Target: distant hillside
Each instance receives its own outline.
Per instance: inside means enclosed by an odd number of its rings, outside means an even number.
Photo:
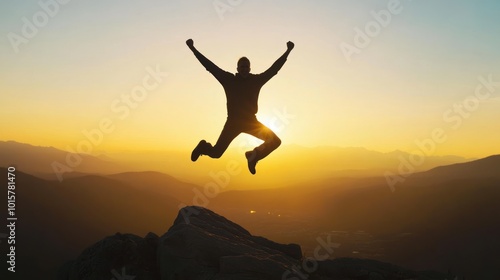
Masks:
[[[371,150],[361,147],[343,147],[323,146],[310,148],[293,145],[283,148],[289,151],[281,157],[286,158],[298,158],[303,160],[304,166],[318,165],[322,168],[328,167],[331,170],[367,170],[396,169],[403,159],[408,160],[410,153],[397,150],[385,153]],[[455,163],[470,161],[463,157],[451,155],[443,156],[434,156],[432,155],[427,157],[423,163],[415,168],[419,170],[427,170],[434,167]]]
[[[13,165],[19,170],[31,174],[48,179],[58,179],[54,171],[59,169],[63,179],[65,179],[65,172],[97,173],[106,174],[122,172],[128,169],[115,163],[89,155],[83,154],[74,154],[51,147],[43,147],[20,143],[12,141],[0,141],[0,166],[5,167]],[[59,165],[55,170],[54,167],[56,161]]]
[[[183,182],[169,175],[163,173],[150,171],[148,172],[129,172],[107,175],[105,177],[131,186],[138,190],[161,194],[166,194],[178,200],[183,202],[187,205],[193,204],[193,198],[197,192],[193,191],[203,189],[197,185]]]
[[[500,177],[500,155],[494,155],[485,158],[465,163],[460,163],[444,166],[440,166],[432,169],[426,172],[419,173],[417,177],[439,177],[449,179],[468,178],[472,178],[476,177],[481,178],[496,177]]]
[[[82,249],[91,244],[103,236],[113,234],[119,231],[124,231],[142,235],[149,231],[164,232],[168,226],[164,221],[172,220],[178,211],[180,202],[165,192],[151,192],[146,185],[142,190],[114,179],[91,175],[67,179],[62,182],[44,180],[16,170],[16,209],[19,222],[16,228],[16,235],[19,242],[16,253],[19,257],[18,267],[30,267],[30,269],[20,269],[19,279],[55,279],[54,274],[62,262],[75,257]],[[7,242],[0,242],[1,252],[7,252]],[[7,192],[0,192],[0,201],[7,201]],[[6,220],[6,211],[1,211],[0,219]],[[0,168],[0,174],[7,174],[6,168]]]

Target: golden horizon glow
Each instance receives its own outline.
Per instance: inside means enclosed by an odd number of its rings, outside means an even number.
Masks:
[[[386,1],[361,4],[336,1],[317,3],[289,3],[287,7],[263,1],[246,1],[220,16],[211,4],[199,5],[188,3],[157,3],[153,9],[140,4],[112,1],[108,3],[88,3],[64,6],[28,43],[19,45],[19,53],[15,53],[9,40],[2,41],[2,72],[0,115],[2,130],[0,140],[9,140],[67,150],[86,140],[88,134],[104,126],[106,131],[93,152],[110,152],[152,150],[176,150],[188,153],[201,138],[215,143],[226,118],[225,99],[222,87],[199,63],[185,45],[185,39],[193,38],[198,49],[221,68],[234,73],[237,59],[244,55],[250,58],[253,73],[264,72],[285,50],[287,41],[292,40],[296,46],[281,71],[261,89],[258,118],[272,128],[285,143],[311,147],[320,146],[361,147],[377,151],[401,150],[411,152],[418,148],[416,142],[430,138],[434,129],[442,129],[448,139],[437,145],[433,155],[455,155],[469,157],[481,157],[500,153],[500,134],[497,129],[500,86],[483,86],[481,101],[475,92],[482,79],[499,81],[500,40],[490,34],[498,34],[500,24],[492,12],[499,3],[493,2],[481,7],[465,1],[453,2],[457,15],[440,16],[449,8],[444,2],[432,7],[434,14],[427,14],[430,4],[401,1],[402,12],[392,16],[390,24],[348,61],[339,46],[343,43],[354,44],[355,30],[374,20],[372,13],[386,8]],[[3,34],[22,33],[22,16],[29,18],[39,8],[36,3],[26,4],[2,3],[9,15],[1,19]],[[241,142],[258,143],[245,136],[241,136],[232,144],[238,146]],[[145,79],[150,89],[140,93],[137,88],[145,85]]]

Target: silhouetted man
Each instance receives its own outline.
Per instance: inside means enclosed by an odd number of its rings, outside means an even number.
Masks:
[[[213,158],[217,158],[221,157],[233,139],[243,132],[254,136],[264,141],[264,143],[252,150],[245,153],[248,163],[248,167],[252,175],[256,173],[255,167],[258,161],[266,157],[281,144],[281,141],[274,132],[257,120],[256,115],[258,108],[258,98],[261,87],[275,75],[281,69],[294,46],[292,42],[287,42],[287,50],[271,67],[261,74],[250,74],[250,62],[248,58],[242,57],[238,60],[237,67],[238,73],[234,74],[225,71],[221,69],[199,52],[194,46],[194,40],[190,39],[185,42],[200,62],[222,85],[225,91],[227,102],[227,120],[217,142],[214,146],[204,140],[200,141],[191,154],[191,160],[196,161],[200,155],[207,155]]]

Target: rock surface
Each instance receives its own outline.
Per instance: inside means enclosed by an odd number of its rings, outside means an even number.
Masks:
[[[416,272],[378,261],[342,258],[333,260],[318,261],[313,259],[303,259],[300,246],[295,244],[280,244],[261,237],[253,236],[244,228],[209,210],[201,207],[190,206],[181,209],[171,228],[161,238],[151,232],[144,238],[130,234],[118,234],[107,237],[85,250],[75,261],[68,263],[61,268],[60,279],[69,280],[105,279],[110,280],[156,279],[167,280],[193,279],[236,280],[265,279],[286,279],[291,280],[316,279],[320,280],[337,279],[454,279],[451,275],[435,272]]]
[[[132,280],[132,278],[126,276],[136,276],[135,279],[159,279],[159,273],[156,260],[156,253],[159,237],[151,232],[144,238],[131,234],[122,234],[118,233],[112,236],[109,236],[83,251],[81,255],[76,260],[65,265],[63,269],[67,271],[65,279],[72,280],[95,279],[101,279]]]
[[[172,227],[160,239],[158,250],[159,262],[162,264],[160,268],[162,279],[204,279],[205,275],[235,276],[240,274],[259,275],[264,278],[279,279],[283,272],[293,267],[302,257],[300,246],[294,244],[286,245],[276,243],[261,237],[252,236],[246,229],[207,209],[199,207],[193,207],[181,210]],[[181,212],[189,209],[190,212]]]

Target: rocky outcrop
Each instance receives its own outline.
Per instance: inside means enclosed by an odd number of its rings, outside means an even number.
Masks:
[[[204,275],[217,275],[221,277],[234,277],[244,275],[258,275],[263,279],[278,279],[287,269],[291,269],[302,257],[301,248],[294,244],[285,245],[276,243],[261,237],[252,236],[246,229],[207,209],[199,207],[194,207],[189,209],[183,209],[168,232],[160,238],[158,254],[162,279],[205,279]]]
[[[122,280],[143,279],[150,280],[212,279],[217,280],[286,279],[290,280],[315,279],[321,280],[338,279],[454,279],[449,275],[433,272],[417,272],[406,270],[390,264],[370,260],[342,259],[319,261],[303,258],[300,246],[295,244],[280,244],[261,237],[253,236],[244,228],[205,208],[192,206],[181,209],[171,228],[161,238],[151,232],[144,238],[130,234],[118,234],[105,238],[84,251],[76,260],[65,265],[61,270],[60,279],[69,280],[105,279]]]

